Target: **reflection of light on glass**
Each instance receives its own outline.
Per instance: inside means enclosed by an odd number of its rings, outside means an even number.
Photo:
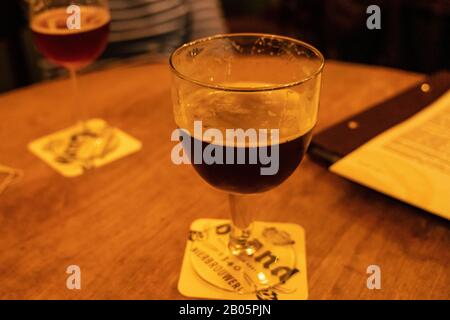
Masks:
[[[262,283],[267,283],[268,281],[268,280],[263,272],[259,272],[257,276],[258,276],[259,281]]]
[[[255,252],[255,248],[253,247],[249,247],[245,249],[245,251],[248,256],[252,256]]]

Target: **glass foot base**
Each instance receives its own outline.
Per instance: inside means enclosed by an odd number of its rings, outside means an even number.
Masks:
[[[250,249],[232,252],[229,248],[229,243],[231,228],[231,223],[224,223],[213,225],[198,232],[191,232],[190,237],[192,241],[190,256],[191,264],[197,275],[210,284],[223,290],[235,292],[242,294],[255,293],[282,285],[297,273],[297,258],[293,239],[290,234],[266,223],[260,222],[254,222],[252,232],[252,236],[249,241],[251,245]]]

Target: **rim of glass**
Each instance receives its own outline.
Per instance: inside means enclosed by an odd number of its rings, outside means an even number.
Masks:
[[[251,92],[260,91],[266,91],[283,89],[296,86],[304,83],[314,78],[322,72],[325,62],[324,57],[320,51],[313,46],[303,41],[290,37],[271,34],[259,33],[226,33],[202,38],[186,43],[174,50],[170,56],[169,60],[169,64],[172,71],[176,76],[182,79],[201,86],[213,89],[225,91]],[[222,39],[236,37],[241,37],[243,36],[265,37],[275,39],[283,39],[295,43],[304,47],[311,51],[319,58],[320,64],[318,68],[310,75],[304,77],[297,81],[280,84],[257,87],[240,87],[226,86],[218,84],[213,84],[195,79],[184,74],[177,70],[173,62],[174,56],[181,51],[189,47],[191,47],[200,43],[218,39]]]

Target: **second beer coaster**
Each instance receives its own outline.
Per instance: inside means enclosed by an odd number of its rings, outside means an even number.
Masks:
[[[28,148],[30,151],[54,169],[64,176],[69,177],[79,176],[89,169],[97,168],[136,152],[140,150],[142,146],[141,142],[117,128],[111,127],[102,119],[91,119],[85,123],[86,130],[82,130],[80,125],[73,126],[43,137],[29,143]]]
[[[306,255],[304,229],[299,225],[287,223],[255,222],[252,233],[261,238],[255,240],[259,244],[253,256],[238,259],[230,255],[226,248],[231,228],[229,220],[207,219],[199,219],[192,222],[184,256],[178,286],[179,292],[185,297],[234,300],[306,300],[308,296],[306,265]],[[275,285],[266,286],[262,285],[265,281],[272,283],[277,280]]]

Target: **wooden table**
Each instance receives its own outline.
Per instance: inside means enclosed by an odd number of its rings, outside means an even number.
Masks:
[[[196,174],[190,166],[174,166],[170,158],[170,151],[175,143],[170,141],[170,134],[174,128],[170,95],[170,72],[165,64],[122,67],[86,75],[81,78],[81,89],[90,114],[103,118],[141,140],[144,146],[141,152],[75,178],[63,178],[25,149],[29,141],[73,123],[70,110],[70,89],[68,81],[58,81],[37,85],[0,96],[0,163],[23,169],[26,174],[23,179],[0,196],[0,299],[182,299],[176,288],[190,222],[199,217],[227,218],[228,209],[225,195],[210,188]],[[281,187],[254,198],[258,220],[299,223],[306,229],[309,294],[310,299],[450,299],[450,229],[447,221],[342,179],[306,158],[300,168]],[[390,69],[341,63],[329,61],[324,71],[319,130],[392,95],[421,79],[421,75]],[[72,264],[80,265],[82,273],[82,290],[66,289],[66,267]],[[382,290],[368,290],[366,268],[372,264],[380,265],[382,274]]]

